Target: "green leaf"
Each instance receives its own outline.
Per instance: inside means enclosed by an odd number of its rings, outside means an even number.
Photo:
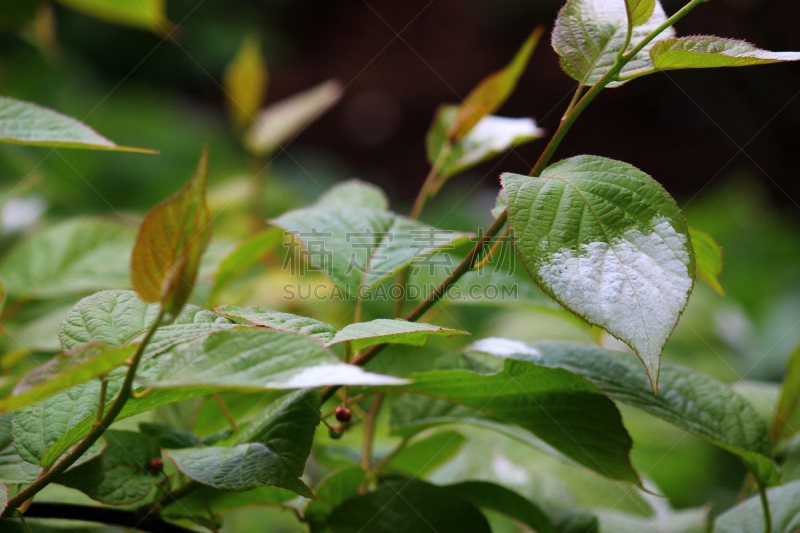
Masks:
[[[165,483],[166,478],[162,472],[150,470],[149,464],[152,459],[161,458],[161,451],[157,441],[149,436],[130,431],[108,430],[104,434],[109,446],[99,457],[61,475],[58,479],[58,483],[80,490],[93,499],[102,503],[113,505],[123,505],[136,503],[154,493],[155,489]]]
[[[259,157],[266,157],[283,148],[284,144],[290,142],[310,124],[319,118],[338,102],[344,90],[340,82],[334,80],[330,80],[269,106],[258,114],[254,122],[247,132],[244,139],[245,145],[250,152]]]
[[[553,33],[553,47],[559,55],[562,69],[570,76],[585,85],[594,85],[616,62],[617,56],[624,45],[628,26],[628,9],[633,0],[619,1],[593,0],[569,0],[559,13]],[[674,30],[670,26],[646,46],[621,70],[620,75],[626,76],[654,68],[649,53],[655,43],[674,37]],[[630,44],[628,50],[632,48],[667,20],[666,16],[660,3],[656,1],[652,15],[645,23],[633,28]],[[626,82],[611,82],[606,87],[613,87],[621,85]]]
[[[8,484],[31,484],[37,479],[41,472],[41,467],[32,464],[22,459],[13,447],[9,446],[0,451],[0,482]]]
[[[348,500],[357,496],[359,488],[365,476],[364,472],[360,467],[348,466],[337,470],[325,476],[319,483],[315,490],[316,499],[308,502],[303,512],[304,520],[316,524],[323,524],[334,510]]]
[[[366,296],[373,288],[413,262],[424,263],[429,260],[428,266],[455,267],[455,263],[444,251],[452,248],[467,236],[450,231],[436,229],[388,211],[359,207],[345,209],[312,207],[288,212],[271,222],[276,225],[294,234],[311,252],[306,256],[309,262],[321,270],[344,290],[347,297],[354,298],[361,286],[362,296]]]
[[[513,147],[541,138],[544,134],[544,130],[538,128],[534,120],[529,118],[511,118],[488,115],[482,118],[462,139],[452,142],[447,137],[447,131],[452,126],[459,108],[453,105],[442,105],[437,111],[430,129],[427,134],[426,141],[427,154],[429,162],[436,167],[440,176],[445,178],[464,171]]]
[[[64,148],[74,148],[155,153],[151,150],[119,146],[99,134],[79,121],[49,109],[27,102],[0,96],[0,143],[6,143]]]
[[[307,317],[267,309],[257,306],[252,306],[247,308],[225,305],[214,310],[218,313],[229,318],[243,320],[252,325],[265,327],[281,331],[300,333],[311,337],[323,343],[327,343],[331,341],[338,330],[332,325]]]
[[[13,413],[8,413],[0,416],[0,450],[4,449],[11,444],[12,440],[12,425]]]
[[[767,495],[772,517],[772,533],[793,533],[800,529],[800,508],[798,504],[800,500],[800,480],[782,486],[769,489]],[[716,519],[713,530],[714,533],[764,533],[765,528],[760,498],[756,495],[725,512]]]
[[[265,485],[288,489],[307,498],[314,498],[313,494],[300,479],[308,457],[319,420],[320,394],[314,390],[304,390],[283,398],[270,405],[258,420],[247,427],[231,447],[218,447],[196,448],[169,451],[168,455],[183,474],[205,485],[222,490],[238,492]]]
[[[351,179],[338,183],[329,189],[317,200],[314,205],[321,208],[337,208],[343,210],[352,207],[363,207],[384,210],[388,209],[389,205],[388,199],[383,191],[378,187],[372,184],[356,179]]]
[[[690,237],[696,257],[696,267],[697,275],[717,292],[721,296],[725,296],[724,290],[720,284],[718,278],[721,274],[723,269],[723,251],[714,238],[707,234],[693,228],[689,228]]]
[[[467,439],[461,433],[451,430],[435,431],[429,435],[420,437],[403,447],[400,452],[396,454],[386,466],[384,470],[393,471],[399,471],[414,477],[422,477],[453,458]]]
[[[224,288],[258,264],[262,257],[270,251],[276,248],[283,240],[283,233],[279,228],[271,227],[252,236],[237,246],[235,250],[225,257],[219,264],[214,274],[214,283],[211,293],[211,301],[215,299]]]
[[[64,318],[58,335],[63,348],[68,350],[90,342],[99,342],[114,346],[122,346],[142,339],[158,315],[159,305],[145,303],[134,291],[112,290],[98,292],[79,301],[67,314]],[[166,351],[175,345],[218,331],[229,329],[234,326],[233,322],[212,312],[193,305],[186,305],[172,323],[158,328],[145,350],[144,359],[146,360]]]
[[[786,423],[796,411],[797,405],[800,400],[800,345],[798,345],[789,356],[787,360],[783,383],[775,410],[770,434],[773,440],[777,441],[781,437],[790,436],[797,431],[793,429]]]
[[[649,52],[656,70],[665,70],[746,66],[800,60],[800,52],[772,52],[759,49],[749,43],[742,41],[711,36],[694,36],[670,39],[657,43]]]
[[[205,195],[208,172],[208,150],[204,147],[195,173],[183,188],[148,212],[139,229],[131,260],[132,283],[135,290],[145,302],[160,302],[164,313],[171,319],[178,314],[192,293],[202,255],[211,240],[211,218],[206,202]]]
[[[203,445],[212,445],[227,438],[232,434],[232,430],[224,430],[204,438],[198,437],[189,432],[170,426],[161,424],[144,422],[139,423],[140,432],[153,438],[157,441],[160,447],[171,449],[179,449],[195,447]]]
[[[477,411],[483,416],[497,422],[516,425],[530,432],[577,463],[609,478],[639,483],[638,475],[630,463],[629,454],[632,442],[622,423],[621,416],[613,402],[590,382],[577,375],[562,369],[550,368],[525,361],[507,359],[499,372],[491,374],[479,374],[464,370],[443,370],[415,373],[404,376],[414,382],[392,390],[420,394],[448,401]],[[408,423],[393,420],[393,425]]]
[[[8,489],[5,483],[0,483],[0,515],[4,512],[8,504],[9,498]]]
[[[507,66],[484,79],[475,87],[458,107],[457,111],[447,131],[447,137],[453,141],[458,141],[464,138],[483,118],[497,110],[508,98],[516,86],[543,31],[541,27],[535,30],[525,42],[512,60]]]
[[[728,386],[712,378],[678,365],[668,364],[662,369],[661,386],[658,395],[653,395],[634,358],[624,353],[606,350],[590,345],[556,342],[545,342],[529,344],[511,340],[491,338],[482,340],[472,345],[471,351],[487,353],[503,358],[529,361],[538,365],[561,368],[583,376],[616,401],[628,404],[702,438],[740,457],[750,468],[759,480],[766,484],[778,483],[776,467],[771,458],[771,446],[766,426],[751,405]]]
[[[563,306],[591,324],[601,327],[633,348],[644,364],[654,391],[658,391],[658,380],[661,352],[686,306],[694,284],[695,260],[686,223],[674,200],[654,179],[629,164],[595,156],[577,156],[549,166],[537,178],[505,173],[500,178],[507,196],[509,221],[517,250],[525,267],[540,287]]]
[[[102,289],[128,287],[130,283],[128,258],[134,239],[134,232],[125,226],[99,219],[77,219],[56,225],[28,236],[5,255],[0,263],[0,275],[10,296],[25,298],[55,298],[80,294]]]
[[[327,345],[331,345],[344,342],[350,342],[353,348],[357,350],[377,344],[406,344],[418,346],[424,345],[430,335],[444,336],[463,335],[470,335],[466,332],[425,323],[408,322],[400,319],[376,319],[371,321],[349,324],[337,332]]]
[[[538,533],[559,533],[555,526],[543,510],[521,495],[500,485],[483,481],[467,481],[443,487],[449,492],[453,493],[469,501],[478,506],[494,510],[506,515],[530,527]]]
[[[223,491],[204,486],[200,487],[177,501],[169,503],[165,502],[165,507],[161,513],[163,517],[170,519],[177,519],[190,517],[195,518],[208,519],[210,511],[215,516],[246,508],[273,506],[277,506],[297,498],[297,494],[288,490],[267,486],[258,487],[249,491],[233,493]]]
[[[54,395],[66,389],[98,377],[120,366],[137,351],[138,345],[132,345],[119,348],[99,343],[90,343],[61,353],[42,365],[28,372],[16,385],[11,395],[0,400],[0,413],[16,410]]]
[[[59,3],[86,14],[109,22],[148,30],[161,34],[167,34],[172,28],[172,23],[167,19],[166,12],[165,0],[57,0]]]
[[[148,386],[160,388],[212,388],[246,391],[293,389],[337,385],[394,385],[406,382],[397,378],[364,372],[360,367],[343,363],[337,356],[314,340],[303,335],[268,329],[251,329],[247,328],[220,332],[211,335],[202,342],[175,352],[160,370],[157,381],[148,382]]]
[[[416,533],[490,533],[491,529],[485,517],[472,503],[449,492],[444,488],[435,486],[420,480],[412,479],[391,481],[379,487],[376,491],[347,500],[331,514],[326,525],[334,533],[356,533],[362,531],[373,533],[395,533],[399,531],[412,531]]]
[[[261,40],[256,35],[248,34],[244,38],[236,55],[226,70],[224,78],[225,93],[228,110],[236,126],[241,128],[247,126],[254,120],[254,116],[262,105],[267,91],[269,77],[267,67],[261,53]]]
[[[626,7],[629,19],[633,26],[640,26],[644,24],[649,20],[653,13],[657,4],[656,0],[626,0]]]

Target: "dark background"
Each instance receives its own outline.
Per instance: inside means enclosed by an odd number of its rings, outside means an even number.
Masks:
[[[220,81],[245,32],[255,30],[263,37],[263,50],[270,67],[269,103],[331,78],[338,78],[347,86],[343,101],[309,129],[288,150],[311,145],[319,154],[336,153],[349,172],[386,187],[395,200],[410,204],[428,169],[422,141],[437,104],[460,101],[481,78],[505,65],[535,25],[545,24],[548,37],[561,0],[501,0],[305,1],[299,0],[225,1],[169,0],[169,19],[180,25],[175,42],[162,42],[159,35],[100,22],[56,5],[61,56],[51,67],[55,81],[67,69],[78,65],[95,83],[110,89],[121,83],[115,94],[157,92],[179,102],[193,113],[225,121]],[[797,216],[800,185],[795,171],[800,132],[800,64],[776,64],[756,67],[683,71],[652,75],[603,93],[580,119],[557,154],[557,159],[585,152],[625,160],[650,173],[684,204],[705,188],[742,174],[762,185],[774,203]],[[678,35],[709,34],[744,39],[770,50],[800,50],[800,4],[795,0],[714,0],[700,6],[677,25]],[[506,116],[531,116],[552,133],[576,85],[559,68],[557,55],[543,38],[517,89],[498,114]],[[41,104],[56,103],[46,77],[19,73],[41,61],[27,45],[7,36],[0,43],[0,49],[9,59],[0,79],[0,90],[30,98],[39,92]],[[544,146],[544,140],[525,145],[456,179],[461,187],[478,183],[495,191],[501,171],[527,172]],[[108,198],[137,208],[181,180],[178,176],[144,182],[119,171],[119,188],[100,190]],[[179,156],[154,140],[146,124],[140,132],[128,131],[119,142],[135,140],[163,151],[159,169],[173,156],[189,161],[196,155]],[[94,113],[98,120],[113,122],[112,98]],[[126,180],[154,190],[131,195]],[[683,3],[665,0],[668,14]],[[171,123],[177,132],[187,125]],[[80,82],[72,91],[85,90]]]

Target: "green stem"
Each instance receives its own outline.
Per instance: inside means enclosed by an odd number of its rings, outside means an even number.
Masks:
[[[766,487],[761,483],[759,482],[758,486],[761,502],[763,513],[765,527],[764,528],[764,533],[772,533],[772,521],[770,507],[767,495]]]
[[[35,495],[73,464],[99,439],[120,413],[128,399],[132,396],[133,383],[137,369],[146,347],[156,330],[160,325],[163,318],[163,310],[159,314],[134,355],[117,398],[100,421],[93,424],[92,428],[85,438],[67,455],[58,463],[40,477],[32,484],[9,500],[6,511],[13,510]]]

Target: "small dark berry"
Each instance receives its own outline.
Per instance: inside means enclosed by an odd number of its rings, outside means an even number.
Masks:
[[[148,467],[152,473],[159,473],[163,471],[163,462],[161,458],[154,458],[149,461]]]
[[[344,431],[344,427],[340,424],[332,424],[329,429],[329,435],[331,439],[337,440],[341,438]]]
[[[336,408],[335,412],[335,416],[338,421],[345,423],[350,422],[352,416],[352,412],[346,407],[341,406]]]

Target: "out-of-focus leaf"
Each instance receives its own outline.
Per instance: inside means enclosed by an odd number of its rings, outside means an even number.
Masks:
[[[321,480],[315,490],[316,499],[308,502],[304,510],[304,518],[308,521],[315,524],[321,524],[325,522],[332,512],[346,501],[357,496],[359,488],[365,476],[364,472],[360,467],[348,466],[330,473]]]
[[[447,137],[447,132],[455,119],[458,108],[453,105],[443,105],[438,109],[426,138],[426,144],[428,159],[431,164],[436,166],[440,177],[445,178],[464,171],[511,148],[541,138],[544,134],[544,130],[538,128],[534,120],[529,118],[510,118],[488,115],[484,117],[459,141],[450,141]],[[443,149],[446,153],[442,154]]]
[[[609,478],[639,483],[638,475],[631,465],[629,455],[632,442],[622,423],[621,416],[613,402],[602,392],[587,380],[566,370],[547,367],[520,360],[506,359],[501,370],[492,374],[479,374],[464,370],[443,370],[414,373],[404,376],[414,382],[392,390],[400,392],[409,392],[446,400],[452,403],[478,411],[481,416],[497,422],[516,425],[532,433],[557,450],[579,464]],[[410,424],[413,413],[402,414],[393,409],[393,424],[401,426]],[[395,419],[395,415],[402,416],[402,420]]]
[[[599,516],[600,532],[629,533],[656,532],[663,533],[706,533],[708,529],[708,508],[700,508],[698,509],[685,509],[678,511],[660,511],[657,516],[646,518],[615,510],[595,510]]]
[[[410,322],[398,319],[376,319],[371,321],[350,324],[338,331],[328,343],[330,345],[346,342],[350,342],[353,348],[357,350],[377,344],[406,344],[420,346],[425,344],[429,336],[434,335],[441,336],[470,335],[466,332],[425,323]]]
[[[530,527],[538,533],[560,533],[545,512],[532,502],[515,492],[500,485],[483,481],[468,481],[442,487],[450,492],[456,494],[478,506],[494,510],[506,515]]]
[[[137,340],[141,340],[158,315],[159,305],[143,302],[134,291],[111,290],[98,292],[79,301],[64,317],[58,335],[62,346],[66,351],[88,342],[99,342],[114,346],[121,346]],[[235,325],[232,321],[196,306],[188,304],[172,323],[158,328],[145,350],[144,359],[146,360],[166,351],[173,346],[218,331],[229,329]]]
[[[655,10],[656,2],[655,0],[626,0],[626,7],[629,20],[633,26],[639,26],[645,24],[650,18]]]
[[[274,402],[257,421],[248,426],[231,447],[217,447],[195,448],[170,451],[168,455],[182,473],[205,485],[228,491],[244,491],[263,485],[279,487],[313,499],[314,495],[298,477],[302,475],[320,417],[319,413],[320,395],[316,390],[304,390]]]
[[[172,29],[172,23],[167,19],[165,0],[56,0],[60,3],[85,14],[113,23],[130,26],[155,32],[161,34],[166,34]]]
[[[181,190],[152,209],[141,224],[131,259],[132,284],[135,290],[145,302],[160,302],[164,313],[171,319],[178,314],[190,296],[194,286],[202,255],[211,240],[210,214],[206,204],[205,193],[208,174],[208,150],[204,147],[195,174]]]
[[[279,228],[271,227],[252,236],[243,242],[231,253],[221,261],[214,274],[214,285],[212,289],[212,300],[229,284],[240,277],[257,264],[263,256],[277,247],[283,240],[283,233]]]
[[[31,370],[18,382],[10,396],[0,400],[0,412],[13,411],[50,397],[66,389],[100,376],[120,366],[137,351],[138,345],[132,345],[121,347],[114,347],[99,343],[90,343],[61,353],[42,365]]]
[[[319,118],[339,101],[344,88],[338,81],[330,80],[272,105],[260,112],[245,136],[245,146],[255,155],[262,157],[267,156],[282,148],[285,143],[289,142],[307,126]]]
[[[535,177],[505,173],[500,177],[507,196],[509,224],[513,232],[514,242],[525,268],[544,291],[569,310],[591,324],[601,327],[633,348],[643,362],[654,391],[658,391],[658,377],[662,350],[686,306],[695,281],[695,259],[686,222],[674,199],[652,178],[629,164],[596,156],[577,156],[552,165]]]
[[[584,85],[594,85],[613,66],[620,51],[625,42],[628,25],[628,12],[627,1],[585,0],[569,0],[559,13],[553,33],[553,47],[559,55],[562,69],[570,76]],[[622,70],[620,75],[626,76],[654,68],[649,53],[655,43],[674,37],[675,33],[671,25],[661,33],[639,52]],[[633,28],[629,47],[630,49],[668,20],[659,1],[655,1],[654,9],[647,22]],[[606,87],[613,87],[621,85],[626,82],[611,82]]]
[[[276,225],[296,235],[309,250],[307,260],[322,271],[345,291],[345,296],[355,299],[359,286],[363,297],[367,296],[375,287],[408,265],[414,263],[423,264],[430,268],[454,267],[456,262],[445,252],[468,237],[453,231],[440,230],[388,211],[359,207],[343,209],[313,207],[291,211],[272,221]]]
[[[767,494],[772,517],[772,533],[795,533],[800,527],[800,480],[781,486],[768,489]],[[725,512],[716,519],[712,533],[764,533],[765,529],[763,513],[759,496],[756,495]]]
[[[179,449],[195,447],[205,445],[212,445],[231,436],[233,430],[224,430],[203,438],[198,437],[191,433],[172,426],[162,424],[142,422],[138,424],[140,432],[154,438],[162,448],[175,449]]]
[[[558,342],[526,343],[505,339],[489,338],[475,343],[469,350],[492,354],[498,357],[529,361],[535,364],[561,368],[585,377],[613,399],[633,406],[698,436],[739,456],[750,468],[759,480],[766,484],[778,483],[776,467],[771,458],[770,445],[766,426],[751,405],[728,386],[709,377],[678,365],[665,365],[659,395],[652,394],[633,357],[621,352],[615,352],[588,345]]]
[[[725,296],[724,290],[719,282],[718,278],[721,274],[723,269],[723,251],[714,238],[707,234],[693,228],[689,228],[689,232],[696,259],[696,267],[697,275],[717,292],[720,296]]]
[[[504,68],[494,73],[483,80],[475,87],[460,105],[447,131],[447,137],[453,141],[458,141],[464,138],[483,118],[497,110],[507,99],[515,87],[527,64],[529,59],[543,32],[543,27],[538,27],[525,42],[510,63]]]
[[[414,477],[422,477],[448,461],[456,455],[466,440],[462,434],[453,430],[444,430],[435,432],[429,435],[417,438],[398,452],[384,468],[389,471],[399,471]]]
[[[151,150],[119,146],[99,134],[79,121],[38,105],[6,97],[0,97],[0,142],[16,144],[43,146],[58,148],[75,148],[120,151],[155,153]]]
[[[788,357],[784,379],[774,415],[770,434],[773,440],[777,440],[781,437],[789,436],[796,431],[792,430],[787,436],[787,422],[795,411],[800,400],[800,346],[799,344]]]
[[[244,38],[236,55],[225,72],[224,83],[226,95],[226,104],[235,124],[240,128],[248,125],[254,120],[254,116],[263,103],[267,90],[269,77],[267,67],[261,53],[261,40],[256,35],[248,34]]]
[[[167,504],[161,514],[166,518],[174,519],[192,517],[200,517],[207,519],[209,515],[209,511],[215,515],[220,515],[246,508],[276,506],[297,498],[297,493],[275,487],[264,486],[243,492],[232,493],[200,485],[198,489],[177,501]]]
[[[122,225],[98,219],[76,219],[56,225],[26,237],[7,254],[0,263],[0,275],[10,296],[37,298],[56,298],[110,288],[124,288],[130,285],[128,258],[134,239],[134,232]]]
[[[356,179],[351,179],[336,184],[325,192],[315,203],[316,207],[346,209],[352,207],[362,207],[385,210],[389,208],[389,202],[384,192],[378,186]]]
[[[299,333],[309,336],[325,344],[329,343],[337,332],[337,328],[329,324],[312,318],[271,310],[256,306],[245,308],[227,305],[216,308],[216,312],[229,318],[243,320],[252,325],[283,331]]]
[[[167,479],[161,471],[150,471],[149,464],[152,459],[161,458],[161,450],[156,440],[144,434],[129,431],[109,430],[104,434],[109,446],[99,457],[61,475],[58,479],[58,483],[80,490],[95,500],[112,505],[122,505],[135,503],[144,499]]]
[[[780,62],[800,60],[800,52],[772,52],[759,49],[747,42],[713,36],[694,36],[664,40],[658,43],[650,49],[650,55],[656,69],[661,70],[747,66]]]
[[[485,517],[472,503],[440,487],[416,479],[391,481],[379,487],[376,491],[352,498],[346,501],[329,516],[326,526],[334,533],[356,533],[360,531],[370,531],[370,533],[394,533],[398,530],[420,532],[434,531],[440,533],[490,533],[491,529]]]
[[[335,385],[398,385],[406,382],[398,378],[365,372],[359,367],[343,363],[337,356],[314,340],[303,335],[268,329],[255,328],[224,331],[210,335],[204,342],[176,351],[160,370],[157,380],[148,383],[150,387],[165,388],[213,388],[246,391],[294,389]]]
[[[12,420],[14,415],[12,413],[8,413],[0,416],[0,450],[5,448],[12,443]]]

